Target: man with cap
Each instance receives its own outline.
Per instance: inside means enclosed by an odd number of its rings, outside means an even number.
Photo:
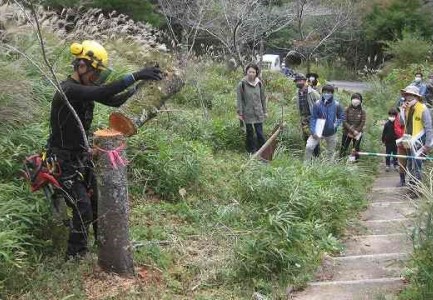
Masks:
[[[87,136],[83,136],[79,123],[83,126],[85,133],[89,134],[96,102],[113,107],[119,107],[135,92],[135,88],[126,89],[139,80],[159,80],[163,77],[159,68],[145,68],[105,85],[101,85],[106,78],[110,70],[108,64],[108,54],[102,45],[95,41],[88,40],[81,43],[73,43],[70,48],[71,53],[74,57],[72,75],[60,84],[67,99],[63,98],[59,92],[55,93],[51,106],[50,128],[51,132],[48,142],[48,155],[59,161],[61,172],[59,180],[67,203],[72,209],[72,220],[70,228],[66,258],[81,258],[88,250],[88,233],[89,225],[93,223],[94,232],[96,237],[96,224],[97,202],[96,181],[93,172],[93,164],[90,149],[85,148]],[[73,113],[65,102],[68,101],[78,116],[79,120],[75,119]]]
[[[423,104],[423,98],[417,86],[410,85],[401,91],[404,97],[404,101],[401,107],[401,114],[404,120],[405,129],[403,139],[405,140],[398,144],[398,154],[413,157],[406,159],[399,159],[399,163],[400,167],[399,171],[400,175],[400,181],[398,186],[404,186],[406,183],[406,174],[405,170],[414,178],[419,181],[421,180],[422,160],[413,158],[419,155],[423,155],[428,153],[433,145],[433,136],[432,121],[430,113],[425,104]]]
[[[318,80],[319,76],[317,73],[307,73],[306,78],[307,76],[308,82],[308,83],[311,87],[317,91],[320,87],[320,84]]]
[[[327,154],[329,159],[333,159],[337,140],[337,130],[344,120],[344,109],[334,97],[334,87],[331,85],[325,85],[322,89],[322,97],[314,104],[310,124],[310,130],[311,134],[306,143],[305,158],[306,161],[310,161],[312,157],[314,149],[320,142],[322,138],[326,141]]]
[[[303,138],[305,143],[307,141],[310,135],[310,119],[312,114],[312,110],[314,105],[320,98],[320,94],[310,86],[307,83],[307,78],[302,74],[297,74],[294,80],[295,84],[298,89],[298,94],[297,103],[301,121],[301,125]],[[320,152],[320,147],[319,142],[314,150],[314,156],[319,156]]]

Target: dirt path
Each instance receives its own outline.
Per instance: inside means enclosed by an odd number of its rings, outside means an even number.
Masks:
[[[328,84],[331,84],[335,86],[339,89],[342,90],[346,90],[350,92],[357,92],[362,93],[370,89],[369,84],[365,82],[349,81],[329,81]]]
[[[404,287],[401,275],[406,260],[412,247],[408,235],[411,225],[411,219],[415,210],[413,203],[405,196],[403,189],[394,187],[398,180],[398,175],[395,171],[388,173],[381,173],[375,182],[369,197],[369,204],[367,210],[362,213],[361,220],[353,230],[354,234],[345,241],[345,251],[338,257],[330,257],[326,258],[316,277],[316,281],[311,283],[304,291],[292,296],[292,299],[301,300],[372,300],[381,299],[385,300],[396,299],[396,294]]]

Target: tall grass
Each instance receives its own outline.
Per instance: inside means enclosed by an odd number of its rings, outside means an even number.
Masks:
[[[417,201],[416,205],[417,209],[417,215],[415,227],[412,233],[412,237],[414,248],[407,270],[407,278],[410,284],[400,295],[400,299],[409,300],[421,300],[433,298],[433,259],[432,255],[433,249],[433,171],[429,166],[429,172],[426,173],[424,181],[418,186],[418,192],[421,196],[421,200]]]
[[[267,136],[277,123],[284,121],[289,125],[281,137],[281,147],[276,160],[269,164],[250,162],[244,150],[244,134],[236,117],[236,84],[243,76],[242,70],[227,72],[222,65],[207,59],[193,61],[188,69],[185,88],[169,102],[166,113],[161,114],[128,140],[129,176],[131,211],[131,232],[137,265],[145,265],[160,273],[159,283],[149,283],[150,289],[161,298],[248,299],[254,289],[276,297],[273,287],[280,289],[288,283],[302,284],[309,278],[325,252],[340,251],[338,239],[348,221],[364,204],[365,183],[372,173],[360,166],[347,166],[343,163],[316,162],[309,167],[301,162],[304,144],[299,133],[294,84],[279,73],[263,73],[269,101],[269,119],[264,123]],[[36,114],[24,122],[26,126],[13,122],[1,127],[5,135],[0,136],[0,188],[5,191],[0,195],[0,277],[6,297],[39,298],[86,298],[83,285],[92,269],[82,268],[63,264],[61,251],[51,246],[48,206],[40,194],[30,195],[25,186],[14,178],[23,157],[42,148],[48,134],[47,122],[52,89],[30,65],[16,55],[0,55],[1,65],[15,65],[24,71],[15,75],[31,84],[22,92],[17,92],[21,98],[27,95]],[[135,51],[142,43],[134,44],[130,38],[113,42],[107,37],[106,45],[117,68],[116,78],[152,59],[143,50]],[[50,57],[59,55],[57,72],[64,78],[68,73],[69,56],[62,50],[64,46],[55,34],[47,35]],[[106,126],[109,109],[98,104],[95,110],[94,128]],[[10,39],[40,58],[33,38],[21,39],[9,34]],[[112,299],[141,297],[149,292],[143,284]],[[1,68],[0,81],[10,73]],[[93,18],[88,22],[82,20],[80,27],[88,23],[97,26]],[[373,135],[369,143],[376,146]],[[114,38],[120,33],[113,28]],[[10,102],[14,95],[6,93]],[[371,101],[371,110],[377,104]],[[57,269],[65,270],[62,275]]]

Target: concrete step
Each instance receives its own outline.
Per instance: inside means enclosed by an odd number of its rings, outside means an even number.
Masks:
[[[392,184],[388,185],[390,186],[379,186],[373,185],[372,190],[371,188],[372,196],[371,198],[374,198],[375,194],[378,193],[384,193],[390,196],[394,196],[398,198],[399,197],[403,194],[406,189],[405,187],[396,187],[398,180]]]
[[[392,295],[397,295],[399,291],[404,287],[402,278],[397,277],[393,278],[385,278],[364,280],[348,281],[316,282],[309,285],[305,291],[296,294],[292,296],[292,299],[301,300],[377,300],[379,295],[384,296],[387,298],[379,298],[380,299],[397,299]]]
[[[405,262],[408,258],[408,253],[387,253],[385,254],[365,255],[341,257],[329,257],[325,259],[320,270],[316,276],[316,280],[321,281],[348,281],[369,279],[390,278],[400,277],[401,271],[405,266]]]
[[[399,181],[400,180],[399,175],[396,171],[393,176],[380,177],[376,179],[373,185],[373,189],[376,188],[383,188],[396,187],[396,186]]]
[[[406,234],[402,233],[402,234],[374,235],[355,236],[348,239],[345,243],[346,248],[343,252],[342,256],[365,255],[379,254],[390,253],[403,253],[411,251],[412,247],[412,243],[411,242]]]
[[[407,189],[401,188],[394,188],[396,190],[391,190],[393,188],[388,188],[387,187],[387,191],[386,191],[382,188],[371,193],[367,198],[367,199],[369,203],[382,202],[390,202],[403,201],[407,198],[404,197],[406,190]]]
[[[365,221],[372,220],[377,220],[398,219],[407,217],[411,217],[416,211],[415,205],[414,205],[408,201],[404,201],[388,202],[382,201],[384,202],[376,202],[369,205],[368,209],[364,211],[361,215],[361,220]]]
[[[365,228],[364,233],[366,235],[383,235],[401,233],[409,233],[413,228],[414,220],[407,218],[397,218],[399,219],[377,220],[371,220],[359,222],[361,227]]]

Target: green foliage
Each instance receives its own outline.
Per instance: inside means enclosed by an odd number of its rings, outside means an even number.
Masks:
[[[182,297],[202,299],[250,299],[252,290],[259,290],[271,296],[282,294],[278,291],[289,282],[301,285],[309,278],[319,263],[324,252],[337,252],[341,246],[337,240],[348,220],[363,204],[363,195],[369,172],[358,166],[354,167],[318,162],[306,167],[301,161],[304,143],[300,138],[294,84],[279,73],[265,72],[263,76],[269,100],[269,118],[265,123],[265,134],[269,134],[274,125],[281,121],[281,109],[288,125],[281,137],[281,146],[276,159],[268,165],[251,162],[244,152],[244,134],[235,115],[236,107],[235,87],[243,75],[241,71],[227,72],[224,65],[208,60],[191,61],[187,71],[186,86],[176,97],[168,102],[167,113],[163,113],[140,129],[137,135],[128,139],[130,215],[130,228],[136,264],[154,267],[162,279],[155,284],[150,281],[133,289],[110,297],[114,299],[132,299],[155,294],[158,299],[170,299]],[[2,194],[0,200],[0,252],[5,253],[0,260],[0,279],[11,278],[3,283],[6,297],[29,299],[86,298],[82,283],[94,272],[89,261],[77,266],[63,263],[61,252],[53,248],[47,240],[50,234],[48,208],[40,194],[30,195],[25,186],[13,180],[24,156],[40,149],[46,141],[49,106],[53,91],[33,67],[17,56],[0,55],[0,59],[20,66],[16,76],[28,83],[33,106],[41,111],[26,127],[4,125],[5,136],[0,137],[0,169]],[[105,44],[110,53],[117,72],[112,76],[116,78],[158,57],[141,55],[137,45],[116,41]],[[56,37],[48,36],[50,59],[59,54],[58,73],[65,77],[70,56],[60,51],[63,46]],[[106,126],[109,109],[97,104],[95,111],[94,128]],[[18,44],[40,59],[34,39],[17,39]],[[371,101],[372,111],[379,102]],[[7,77],[0,73],[0,81]],[[5,218],[13,213],[16,217]]]
[[[424,63],[430,60],[431,56],[431,51],[432,43],[420,37],[415,33],[411,33],[405,30],[402,34],[402,38],[398,39],[395,41],[389,41],[385,42],[386,48],[385,53],[392,56],[391,64],[395,68],[404,68],[411,64],[420,63]]]
[[[286,276],[292,280],[300,276],[306,270],[312,270],[319,260],[322,252],[334,252],[340,249],[340,245],[336,242],[334,237],[340,235],[351,212],[358,209],[364,204],[363,197],[363,182],[361,174],[357,174],[357,170],[341,166],[330,168],[324,164],[319,164],[307,167],[297,160],[286,159],[275,161],[272,166],[255,165],[240,176],[237,184],[240,200],[251,207],[244,217],[247,222],[249,228],[254,230],[239,243],[236,253],[240,264],[239,269],[241,274],[263,278],[281,278]]]
[[[417,204],[418,212],[415,229],[413,229],[412,236],[414,247],[414,251],[405,274],[410,283],[408,287],[404,290],[400,296],[400,299],[405,300],[418,300],[431,299],[433,296],[433,258],[431,254],[433,250],[433,206],[431,200],[433,196],[433,191],[432,187],[433,179],[433,173],[431,168],[429,168],[430,171],[427,175],[424,184],[420,185],[419,192],[422,196],[423,199]]]
[[[133,145],[131,145],[134,167],[133,173],[135,176],[133,180],[138,186],[150,186],[156,193],[165,199],[172,200],[181,199],[180,190],[184,189],[189,192],[198,190],[199,185],[199,181],[203,168],[202,163],[205,156],[209,154],[207,148],[200,144],[183,140],[175,135],[167,136],[161,131],[156,129],[151,128],[139,134],[134,140],[140,139],[145,142],[146,152],[142,151],[143,144],[140,142],[135,150]]]
[[[365,32],[369,40],[374,41],[390,41],[403,38],[403,33],[406,29],[411,32],[419,32],[422,37],[426,38],[430,38],[433,33],[432,22],[428,8],[423,5],[422,1],[418,0],[409,1],[403,0],[392,0],[384,3],[376,2],[372,10],[365,18],[363,23]]]

